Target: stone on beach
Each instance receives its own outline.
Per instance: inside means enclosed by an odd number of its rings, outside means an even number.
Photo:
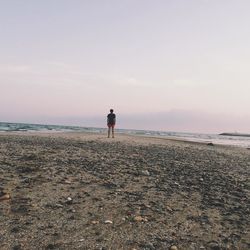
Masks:
[[[149,220],[147,218],[140,216],[136,216],[132,219],[136,222],[146,222]]]
[[[107,224],[112,224],[114,223],[110,220],[105,220],[104,223]]]
[[[174,245],[169,248],[171,250],[178,250],[177,246]]]
[[[99,221],[94,221],[96,220],[92,221],[91,220],[91,224],[96,225],[94,224],[99,224]]]
[[[150,176],[150,172],[147,170],[143,170],[142,169],[141,174],[145,176]]]
[[[0,196],[0,201],[8,200],[12,198],[11,197],[10,194],[6,193],[1,193]]]

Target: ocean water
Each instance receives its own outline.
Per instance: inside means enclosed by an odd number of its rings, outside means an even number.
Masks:
[[[197,142],[211,143],[216,144],[225,145],[229,145],[250,148],[250,136],[229,136],[214,134],[187,133],[177,132],[169,132],[145,130],[121,129],[116,129],[117,134],[118,133],[142,136],[157,137],[178,139]],[[0,132],[4,133],[5,132],[16,132],[20,131],[27,132],[72,132],[87,132],[102,133],[108,130],[105,128],[82,127],[78,126],[72,126],[52,125],[32,124],[18,123],[14,123],[0,122]]]

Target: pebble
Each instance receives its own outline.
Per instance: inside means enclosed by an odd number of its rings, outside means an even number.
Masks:
[[[147,222],[148,221],[147,218],[145,218],[141,216],[135,216],[134,219],[135,222]]]
[[[91,224],[99,224],[99,221],[91,221]]]
[[[150,174],[148,170],[143,170],[142,169],[141,174],[146,176],[150,176]]]
[[[167,206],[166,205],[166,209],[170,212],[173,212],[173,209],[171,207]]]
[[[72,204],[73,203],[73,199],[71,197],[67,197],[66,203],[68,204]]]
[[[58,203],[57,204],[56,202],[55,207],[60,208],[62,208],[64,206]]]
[[[105,220],[105,222],[103,223],[108,224],[112,224],[114,223],[110,220]]]
[[[170,247],[170,250],[178,250],[177,246],[174,245]]]
[[[7,200],[8,200],[10,199],[10,195],[6,193],[1,196],[0,197],[0,201]]]

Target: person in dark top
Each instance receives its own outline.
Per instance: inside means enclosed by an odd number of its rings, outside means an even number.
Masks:
[[[110,138],[110,132],[112,128],[112,138],[114,138],[114,129],[116,121],[116,116],[113,112],[115,111],[112,109],[110,109],[110,113],[107,115],[107,119],[108,133],[108,138]]]

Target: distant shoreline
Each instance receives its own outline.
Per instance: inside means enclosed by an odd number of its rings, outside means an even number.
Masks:
[[[183,141],[190,141],[216,145],[226,145],[242,147],[246,148],[250,148],[250,134],[246,134],[245,138],[243,133],[232,133],[212,134],[188,133],[189,132],[159,131],[146,130],[126,129],[122,129],[116,128],[116,134],[122,134],[142,136],[151,137],[156,137],[170,139],[170,138]],[[17,132],[24,133],[61,133],[72,132],[89,133],[106,134],[107,132],[106,128],[86,127],[73,126],[55,125],[30,124],[10,123],[0,123],[0,133],[6,132],[13,133]],[[230,136],[234,134],[238,136]]]
[[[227,136],[239,136],[250,137],[250,134],[236,133],[222,133],[218,135]]]

